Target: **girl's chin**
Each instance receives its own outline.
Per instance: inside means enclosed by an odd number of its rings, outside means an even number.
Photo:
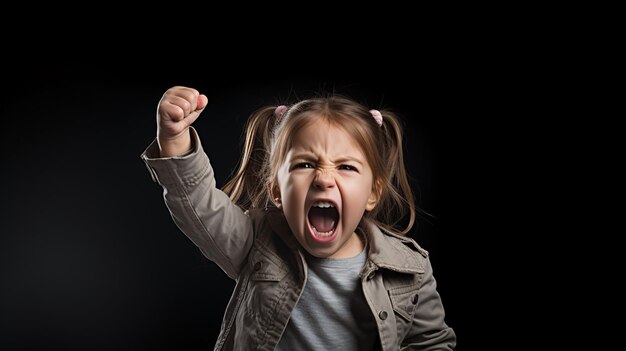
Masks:
[[[315,237],[309,233],[307,238],[305,238],[306,251],[310,254],[315,257],[322,258],[328,258],[334,256],[341,246],[338,242],[339,239],[337,231],[331,235],[333,237],[328,240],[324,240],[326,237],[321,240]]]

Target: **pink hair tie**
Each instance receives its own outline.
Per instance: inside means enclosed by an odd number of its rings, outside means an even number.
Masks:
[[[274,113],[278,119],[282,118],[282,117],[288,109],[288,107],[284,105],[277,106]]]
[[[382,114],[377,110],[373,109],[369,111],[372,115],[376,122],[379,127],[383,126],[382,125],[383,119]]]

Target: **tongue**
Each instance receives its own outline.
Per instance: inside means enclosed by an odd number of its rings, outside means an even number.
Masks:
[[[336,209],[331,207],[327,208],[312,207],[309,212],[309,220],[312,226],[319,232],[327,232],[331,231],[334,227],[336,220]]]

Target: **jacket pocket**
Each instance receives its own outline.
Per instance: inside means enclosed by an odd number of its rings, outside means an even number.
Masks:
[[[388,290],[391,302],[394,312],[408,322],[412,322],[413,317],[419,297],[417,293],[418,289],[418,285],[413,285],[409,286],[392,288]]]

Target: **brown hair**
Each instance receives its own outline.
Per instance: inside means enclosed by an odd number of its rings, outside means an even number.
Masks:
[[[371,212],[367,212],[364,216],[386,230],[399,234],[406,234],[412,227],[415,222],[416,208],[413,194],[408,179],[403,157],[402,129],[398,117],[389,111],[381,110],[383,118],[382,126],[378,125],[368,108],[348,98],[337,96],[329,96],[304,100],[293,105],[281,116],[275,115],[276,106],[261,107],[251,115],[246,125],[246,135],[243,153],[239,168],[223,189],[235,203],[244,209],[263,208],[272,204],[270,190],[274,186],[277,172],[291,146],[293,138],[297,131],[310,124],[318,118],[322,118],[350,134],[361,148],[372,170],[375,185],[380,195],[377,205]],[[407,214],[409,215],[407,225],[400,225]]]

